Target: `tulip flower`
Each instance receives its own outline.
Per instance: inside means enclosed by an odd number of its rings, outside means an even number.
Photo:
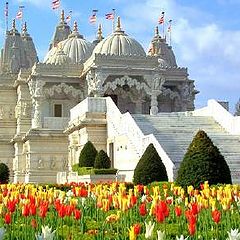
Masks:
[[[146,204],[145,203],[141,203],[139,206],[139,212],[141,216],[145,216],[147,213]]]
[[[240,240],[240,231],[239,233],[238,229],[231,229],[231,232],[226,232],[228,233],[228,237],[227,240]]]
[[[8,213],[6,214],[4,219],[6,224],[10,224],[11,222],[11,215],[12,214]]]
[[[42,226],[42,231],[41,235],[36,235],[36,239],[39,240],[52,240],[54,239],[54,235],[56,231],[57,230],[52,231],[52,228],[51,228],[47,226]]]
[[[196,225],[194,224],[188,224],[189,235],[190,234],[192,237],[195,233],[196,229]]]
[[[132,225],[129,230],[129,240],[136,240],[137,239],[137,235],[135,233],[134,228]]]
[[[166,236],[165,233],[165,231],[161,232],[161,230],[157,230],[157,234],[158,238],[156,239],[160,240],[164,240]]]
[[[133,225],[134,229],[134,233],[137,235],[140,233],[141,229],[141,225],[138,223]]]
[[[212,218],[214,222],[218,224],[220,222],[221,216],[221,212],[216,209],[217,210],[212,211]]]
[[[3,240],[4,236],[4,235],[6,231],[3,226],[2,228],[1,226],[0,231],[0,240]]]
[[[75,209],[74,212],[74,216],[75,220],[79,220],[81,217],[81,211],[77,209]]]
[[[176,216],[179,216],[177,217],[181,216],[182,212],[182,210],[180,206],[176,206],[175,208],[175,212]]]
[[[156,223],[151,223],[151,221],[150,221],[147,223],[145,222],[146,231],[145,236],[146,239],[148,239],[152,237],[153,231],[155,224]]]

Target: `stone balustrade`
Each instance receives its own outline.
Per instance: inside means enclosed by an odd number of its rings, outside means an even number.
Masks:
[[[43,128],[48,129],[62,130],[66,128],[68,124],[69,120],[69,118],[63,117],[44,117]]]

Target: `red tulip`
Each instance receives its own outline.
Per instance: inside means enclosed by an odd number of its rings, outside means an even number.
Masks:
[[[78,220],[81,218],[81,211],[77,209],[75,209],[74,212],[74,217],[77,221]]]
[[[35,204],[31,204],[29,207],[29,212],[31,216],[32,214],[32,216],[36,215],[36,205]]]
[[[27,204],[23,205],[22,210],[22,215],[25,217],[29,216],[29,206],[30,205]]]
[[[58,212],[59,217],[63,218],[66,214],[66,209],[65,205],[62,204],[59,209]]]
[[[6,213],[5,218],[4,219],[6,224],[10,224],[11,222],[11,214],[10,213]]]
[[[196,214],[195,216],[191,210],[187,210],[186,212],[185,210],[185,215],[189,223],[189,224],[194,225],[192,224],[196,224],[197,219],[197,215]]]
[[[141,216],[145,216],[147,213],[146,204],[145,203],[141,203],[139,206],[139,212]]]
[[[196,225],[194,224],[188,224],[189,235],[190,234],[192,237],[195,233],[196,229]]]
[[[191,209],[193,214],[196,215],[199,213],[199,208],[197,204],[198,203],[192,203],[191,205]]]
[[[214,222],[218,224],[220,222],[221,216],[221,212],[216,209],[217,210],[212,211],[212,218]]]
[[[48,205],[44,204],[41,204],[39,207],[39,215],[41,218],[45,218],[48,210]]]
[[[182,213],[182,210],[180,206],[176,206],[175,209],[175,213],[177,217],[180,217]]]
[[[141,225],[138,223],[133,225],[134,229],[135,236],[136,235],[138,235],[141,231]]]
[[[15,211],[16,207],[16,201],[14,200],[8,200],[7,205],[8,210],[12,213]]]

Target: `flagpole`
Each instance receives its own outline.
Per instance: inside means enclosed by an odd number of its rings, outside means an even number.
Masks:
[[[115,21],[116,9],[113,8],[112,10],[113,12],[113,17],[112,28],[112,32],[114,32],[115,28]]]

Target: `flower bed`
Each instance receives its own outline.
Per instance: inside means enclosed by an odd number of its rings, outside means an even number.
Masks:
[[[0,239],[82,239],[86,240],[91,239],[114,239],[118,240],[127,239],[133,240],[144,239],[187,239],[240,239],[240,195],[240,185],[229,185],[209,188],[208,183],[203,184],[201,190],[196,190],[189,186],[187,191],[170,183],[155,183],[149,186],[135,185],[124,183],[107,183],[105,184],[72,184],[65,187],[70,190],[62,191],[56,187],[27,185],[21,184],[17,185],[9,184],[0,185]]]

